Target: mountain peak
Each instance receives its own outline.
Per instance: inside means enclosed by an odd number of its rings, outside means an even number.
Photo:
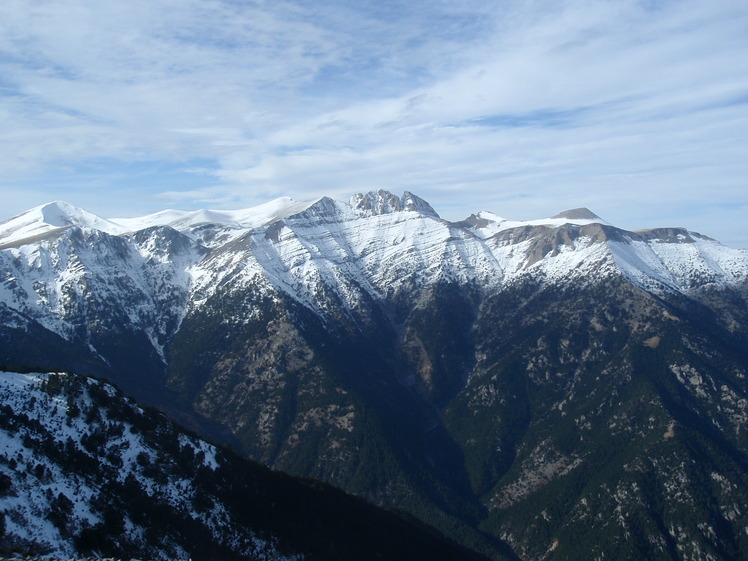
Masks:
[[[54,201],[38,207],[28,213],[32,214],[36,214],[38,220],[49,226],[57,227],[78,226],[99,230],[111,234],[117,234],[122,233],[123,228],[111,221],[64,201]]]
[[[79,215],[86,212],[64,201],[54,201],[38,207],[42,220],[47,224],[53,226],[67,226],[75,223],[74,216]]]
[[[324,196],[314,201],[305,203],[304,202],[302,207],[299,207],[297,211],[289,214],[287,218],[292,218],[311,219],[315,222],[333,222],[340,219],[341,208],[345,208],[345,205],[327,196]]]
[[[365,216],[372,216],[407,211],[414,211],[426,216],[430,216],[438,219],[439,215],[434,210],[428,202],[410,192],[405,191],[402,197],[398,197],[392,193],[383,189],[375,191],[371,191],[365,194],[358,193],[350,198],[350,206]]]
[[[72,226],[78,226],[92,228],[112,234],[121,234],[122,228],[116,224],[64,201],[54,201],[29,210],[0,224],[0,242],[7,244],[13,244],[61,228],[66,228]]]
[[[581,207],[564,211],[550,218],[557,219],[584,220],[603,221],[600,217],[585,207]]]
[[[440,217],[428,202],[408,191],[405,191],[401,199],[403,210],[411,211],[415,211],[425,215],[431,216],[438,219]]]

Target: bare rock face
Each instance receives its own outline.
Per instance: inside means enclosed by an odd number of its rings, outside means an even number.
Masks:
[[[423,215],[438,219],[439,217],[429,203],[406,190],[401,198],[389,192],[381,189],[367,193],[354,195],[350,200],[350,206],[363,216],[373,216],[405,211],[416,212]]]
[[[586,208],[582,207],[582,208],[573,209],[562,212],[552,217],[552,218],[556,219],[585,220],[590,220],[601,221],[602,219],[590,210]]]

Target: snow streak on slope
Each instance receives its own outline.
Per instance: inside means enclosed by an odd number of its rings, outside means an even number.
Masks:
[[[648,290],[655,290],[671,288],[676,290],[677,280],[666,265],[645,241],[633,239],[625,242],[615,241],[611,243],[611,249],[620,270],[629,278],[640,286]]]
[[[515,244],[509,243],[502,244],[495,240],[493,253],[505,272],[505,283],[512,283],[524,278],[533,277],[539,280],[560,284],[567,282],[579,282],[605,278],[619,272],[614,263],[607,246],[589,236],[581,236],[572,241],[555,245],[546,252],[537,248],[537,239],[528,239]]]
[[[741,250],[732,250],[705,236],[681,229],[659,229],[639,233],[648,241],[649,248],[659,257],[676,280],[677,284],[685,289],[691,289],[710,284],[723,285],[730,285],[745,281],[748,276],[748,268],[746,264],[748,252]]]

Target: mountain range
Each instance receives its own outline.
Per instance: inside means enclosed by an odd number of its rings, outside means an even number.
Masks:
[[[165,211],[135,219],[103,219],[61,201],[38,207],[0,224],[0,367],[9,371],[69,371],[107,379],[141,402],[158,407],[185,426],[252,459],[290,474],[325,481],[374,503],[405,511],[477,552],[498,559],[744,559],[748,550],[748,380],[748,253],[682,228],[662,228],[632,232],[615,227],[586,209],[574,209],[546,219],[516,222],[482,211],[460,222],[444,221],[426,201],[408,192],[400,196],[381,190],[338,201],[326,197],[303,203],[284,198],[243,211]]]

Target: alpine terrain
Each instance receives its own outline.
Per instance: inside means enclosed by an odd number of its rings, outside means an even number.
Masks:
[[[728,248],[705,236],[678,227],[625,232],[585,209],[568,210],[551,218],[519,222],[482,211],[458,223],[442,220],[427,202],[408,192],[399,197],[381,189],[340,202],[326,197],[306,203],[283,198],[245,211],[166,211],[136,219],[103,219],[61,201],[44,205],[0,224],[0,367],[8,371],[64,371],[105,378],[141,402],[160,408],[183,425],[252,459],[286,473],[324,481],[374,503],[404,511],[472,549],[495,559],[550,560],[603,559],[748,559],[748,251]]]

